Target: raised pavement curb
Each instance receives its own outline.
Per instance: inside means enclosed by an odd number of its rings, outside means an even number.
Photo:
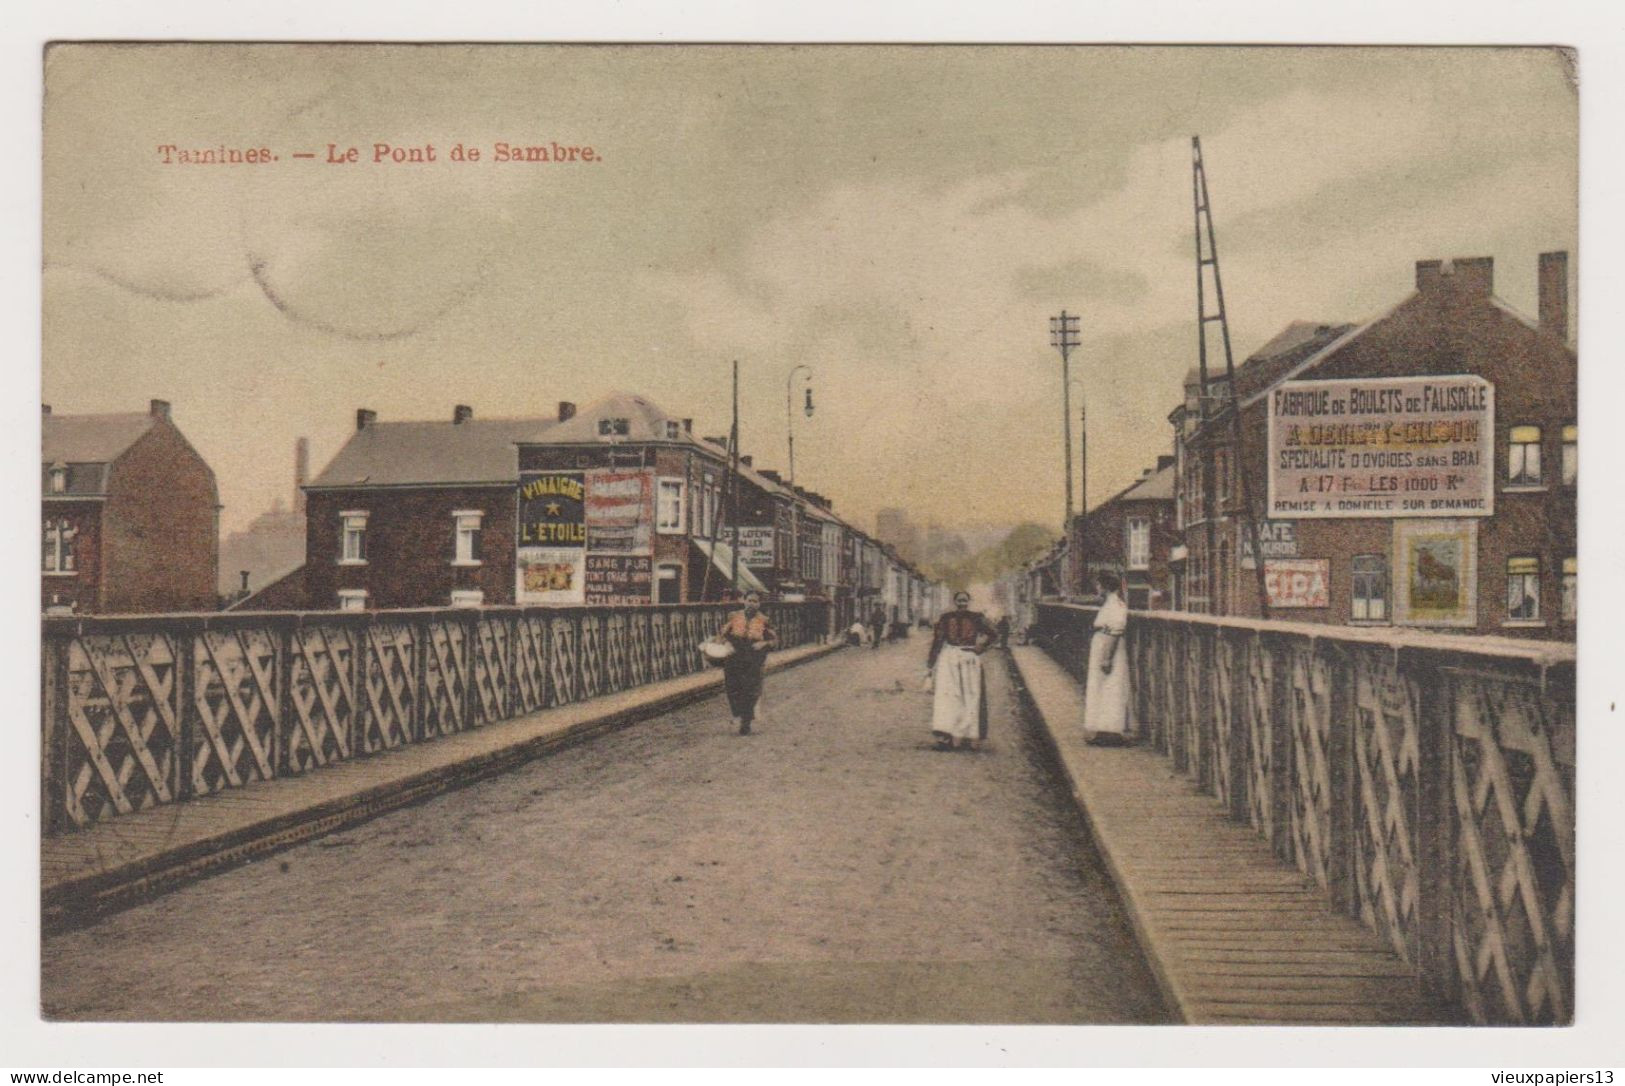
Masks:
[[[113,818],[84,831],[47,837],[41,841],[42,927],[47,932],[74,927],[196,879],[357,824],[516,767],[551,752],[714,695],[722,689],[721,671],[706,670],[318,769],[303,776],[264,781],[201,798]],[[803,646],[770,656],[766,669],[770,674],[827,656],[842,646],[833,644]]]

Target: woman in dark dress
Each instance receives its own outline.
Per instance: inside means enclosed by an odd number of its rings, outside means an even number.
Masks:
[[[731,644],[735,650],[723,663],[725,688],[733,721],[737,726],[740,735],[749,735],[763,684],[763,670],[767,653],[777,645],[777,637],[766,614],[760,609],[760,595],[752,591],[744,597],[744,608],[729,614],[716,638]]]

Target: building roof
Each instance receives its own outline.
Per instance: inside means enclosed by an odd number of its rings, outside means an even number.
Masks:
[[[567,421],[556,423],[544,434],[535,436],[529,443],[546,444],[585,444],[640,443],[693,439],[678,426],[679,437],[673,437],[666,423],[678,421],[648,398],[629,392],[615,392],[581,409]],[[600,433],[599,422],[605,419],[626,419],[627,433],[608,435]]]
[[[43,459],[45,463],[105,463],[113,461],[149,431],[158,419],[145,412],[83,415],[43,415],[42,420]]]
[[[438,485],[518,482],[517,442],[539,438],[557,423],[542,418],[473,419],[460,422],[438,421],[373,422],[354,433],[325,469],[307,486],[314,488],[407,485]]]
[[[1174,495],[1175,472],[1171,465],[1159,470],[1155,470],[1132,485],[1113,499],[1124,501],[1159,500],[1173,501]]]

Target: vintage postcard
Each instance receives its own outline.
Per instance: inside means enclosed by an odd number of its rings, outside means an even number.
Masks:
[[[1578,56],[1565,48],[55,43],[44,52],[39,1011],[47,1021],[1562,1026],[1576,1021],[1576,634],[1579,619]]]

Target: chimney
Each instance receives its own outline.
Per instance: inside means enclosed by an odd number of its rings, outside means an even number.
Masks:
[[[566,422],[573,418],[576,414],[576,404],[569,401],[559,401],[557,408],[557,421],[561,423]]]
[[[1540,326],[1562,341],[1568,344],[1568,254],[1564,252],[1541,252],[1540,257]]]
[[[473,415],[473,410],[471,406],[459,404],[454,406],[453,419],[453,425],[461,424],[472,419]]]
[[[294,510],[302,515],[305,511],[305,496],[303,487],[309,480],[309,451],[308,438],[302,436],[296,439],[295,458],[295,471]]]
[[[727,438],[723,436],[710,436],[703,439],[708,443],[726,450],[728,443]]]
[[[682,422],[682,429],[685,434],[692,434],[693,418],[685,418],[681,420]]]
[[[149,413],[154,418],[167,421],[170,419],[171,407],[169,401],[158,399],[151,399],[149,405]]]
[[[758,473],[775,484],[782,482],[780,473],[774,470],[767,469],[763,469]]]
[[[740,464],[748,468],[752,466],[753,460],[752,456],[746,455],[741,455],[738,459]]]
[[[364,430],[376,422],[377,416],[376,411],[363,408],[356,410],[356,428],[358,432]]]
[[[241,584],[241,593],[246,596],[249,592],[249,583],[250,571],[246,570],[240,570]]]
[[[1476,257],[1472,258],[1457,258],[1452,261],[1454,275],[1458,288],[1473,297],[1489,297],[1493,291],[1493,260],[1489,257]]]
[[[1158,456],[1156,471],[1161,471],[1173,467],[1176,457],[1170,454],[1166,454]]]

